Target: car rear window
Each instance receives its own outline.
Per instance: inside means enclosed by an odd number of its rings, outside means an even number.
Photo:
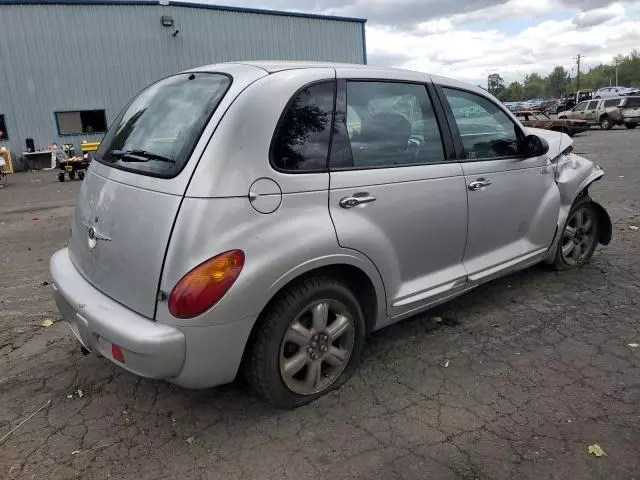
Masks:
[[[631,107],[636,108],[640,107],[640,97],[628,97],[624,105],[626,107]]]
[[[177,175],[185,165],[208,121],[231,84],[231,79],[225,75],[208,73],[188,73],[171,76],[151,85],[141,92],[118,116],[101,143],[95,158],[102,163],[124,170],[131,171],[146,175],[169,178]]]

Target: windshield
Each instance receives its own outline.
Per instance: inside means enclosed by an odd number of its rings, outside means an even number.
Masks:
[[[178,174],[186,163],[211,115],[226,92],[231,82],[230,78],[220,74],[198,73],[173,75],[146,88],[120,113],[103,140],[96,155],[98,161],[121,169],[159,177],[172,177]]]

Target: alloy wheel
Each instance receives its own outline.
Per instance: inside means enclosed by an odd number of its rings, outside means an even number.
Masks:
[[[593,213],[591,209],[582,207],[575,210],[567,222],[563,234],[561,246],[561,253],[564,261],[569,265],[573,266],[580,265],[588,257],[596,239],[596,230],[595,225],[596,221],[593,217]]]
[[[330,387],[340,376],[349,362],[354,346],[355,333],[354,320],[346,306],[337,300],[325,299],[311,303],[298,314],[290,324],[285,334],[280,350],[279,364],[281,377],[285,384],[292,392],[302,395],[313,395]]]

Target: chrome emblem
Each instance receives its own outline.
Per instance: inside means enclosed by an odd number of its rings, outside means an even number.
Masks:
[[[107,236],[102,234],[96,230],[96,228],[83,221],[83,225],[87,228],[89,248],[92,249],[96,246],[98,240],[107,241],[111,241],[111,238],[107,237]]]

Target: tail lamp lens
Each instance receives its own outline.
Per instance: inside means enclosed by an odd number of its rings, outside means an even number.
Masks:
[[[234,250],[223,253],[204,262],[185,275],[174,288],[170,295],[168,304],[170,313],[177,318],[185,319],[192,318],[201,314],[217,303],[232,286],[242,271],[245,259],[244,252],[240,250]]]

